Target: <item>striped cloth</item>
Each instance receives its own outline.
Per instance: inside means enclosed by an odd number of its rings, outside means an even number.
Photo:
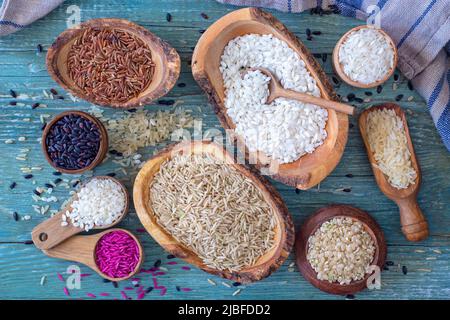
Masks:
[[[398,68],[407,78],[412,80],[412,84],[422,97],[427,101],[427,105],[438,131],[446,147],[450,152],[450,0],[409,0],[405,1],[393,0],[216,0],[223,3],[235,5],[265,7],[272,8],[286,12],[299,12],[313,8],[329,9],[334,7],[343,15],[365,20],[373,16],[374,10],[379,10],[374,5],[379,8],[381,28],[387,32],[397,44],[399,56]]]
[[[65,0],[3,0],[2,6],[0,8],[0,36],[9,34],[18,31],[38,19],[42,18],[64,1]]]

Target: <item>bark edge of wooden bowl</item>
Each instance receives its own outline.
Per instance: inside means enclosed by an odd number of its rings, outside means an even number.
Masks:
[[[339,101],[331,83],[323,70],[304,44],[278,20],[271,14],[257,8],[243,8],[227,14],[215,22],[203,33],[196,46],[193,54],[192,65],[193,77],[206,94],[216,113],[222,126],[226,129],[234,129],[235,125],[227,113],[224,104],[225,95],[222,77],[219,70],[220,59],[224,48],[230,40],[238,36],[250,33],[265,34],[271,34],[284,41],[304,60],[308,70],[316,81],[323,98]],[[326,130],[328,135],[322,144],[313,153],[305,155],[293,162],[285,164],[279,164],[260,152],[250,154],[246,149],[241,137],[234,136],[247,160],[256,159],[255,167],[260,170],[275,167],[276,171],[270,177],[285,184],[304,190],[308,189],[318,184],[330,174],[340,161],[347,141],[349,124],[347,115],[329,109]]]
[[[58,114],[54,116],[50,122],[46,125],[42,134],[41,148],[48,163],[55,169],[60,172],[70,174],[79,174],[93,169],[103,161],[107,153],[109,144],[108,135],[107,131],[102,122],[94,116],[88,113],[82,111],[74,110],[70,110]],[[47,144],[46,139],[48,135],[51,128],[54,124],[65,116],[70,114],[77,115],[86,119],[87,119],[93,123],[98,127],[100,135],[100,144],[98,152],[95,158],[90,165],[80,169],[72,170],[61,168],[55,165],[52,160],[51,160],[47,150]]]
[[[274,187],[263,177],[258,174],[253,168],[236,163],[233,157],[222,147],[213,142],[202,141],[184,142],[172,144],[151,158],[138,173],[133,188],[133,196],[135,208],[140,221],[147,231],[165,250],[202,270],[215,275],[238,282],[247,283],[263,279],[279,268],[289,255],[294,243],[294,227],[291,216],[281,197]],[[161,163],[177,154],[200,154],[202,153],[210,153],[234,167],[242,174],[253,181],[262,192],[266,201],[274,208],[277,222],[275,241],[276,245],[264,255],[260,257],[255,265],[244,269],[238,272],[233,272],[218,270],[207,267],[197,255],[186,246],[178,242],[161,226],[157,222],[149,202],[150,194],[150,184],[154,176],[159,170]]]
[[[378,86],[386,82],[393,74],[397,66],[398,60],[398,53],[397,48],[393,40],[386,32],[379,28],[375,29],[378,31],[387,39],[393,49],[394,53],[394,57],[393,66],[386,75],[385,77],[372,83],[366,84],[352,80],[344,71],[339,60],[339,51],[349,34],[355,31],[366,28],[375,28],[368,25],[361,25],[351,29],[344,34],[339,40],[335,46],[333,50],[332,57],[332,62],[333,68],[335,72],[339,77],[343,81],[347,84],[354,87],[366,89],[373,88]]]
[[[367,273],[363,280],[354,281],[347,285],[342,285],[336,282],[331,283],[317,278],[317,274],[308,261],[306,257],[308,246],[308,238],[325,222],[336,217],[350,217],[363,223],[365,229],[371,236],[374,242],[376,249],[372,265],[377,265],[382,272],[386,260],[387,252],[387,248],[383,232],[377,222],[366,212],[358,208],[346,205],[335,204],[319,209],[306,219],[300,228],[296,235],[295,250],[296,256],[295,258],[298,269],[305,279],[317,288],[327,293],[340,295],[353,294],[362,290],[366,287],[366,282],[370,275]]]
[[[178,79],[180,72],[180,57],[176,50],[163,40],[145,28],[128,20],[111,18],[98,18],[89,20],[73,28],[63,31],[56,39],[48,50],[46,58],[47,69],[52,78],[62,87],[75,96],[92,103],[103,106],[126,109],[141,107],[167,94],[173,87]],[[67,70],[67,56],[72,44],[81,34],[83,30],[88,27],[107,28],[116,28],[131,33],[145,42],[149,47],[152,53],[152,59],[155,64],[155,68],[152,80],[147,88],[137,96],[125,102],[111,102],[107,104],[99,102],[88,97],[81,88],[79,88],[69,76]]]

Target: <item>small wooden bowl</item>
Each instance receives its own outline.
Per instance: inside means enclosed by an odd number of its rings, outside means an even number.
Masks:
[[[428,237],[428,224],[417,202],[417,196],[420,188],[421,178],[421,170],[414,149],[410,135],[405,113],[400,106],[392,103],[387,103],[374,106],[365,110],[360,114],[359,121],[359,127],[367,152],[368,158],[370,163],[377,183],[380,189],[387,197],[395,202],[399,206],[402,232],[409,241],[421,241]],[[411,155],[411,162],[413,167],[417,174],[415,184],[410,184],[406,189],[398,189],[392,186],[385,175],[378,167],[367,138],[367,117],[370,111],[388,109],[393,110],[398,117],[402,119],[407,140],[407,144]]]
[[[108,106],[127,109],[146,105],[168,93],[174,86],[179,76],[180,70],[180,58],[176,50],[167,43],[143,27],[124,19],[119,19],[105,18],[103,19],[93,19],[83,23],[76,27],[62,32],[57,38],[48,51],[46,60],[48,72],[57,83],[75,96],[98,105]],[[67,60],[68,54],[72,45],[77,38],[82,35],[83,30],[90,27],[95,28],[112,28],[124,31],[130,33],[139,38],[148,45],[152,53],[152,59],[155,64],[155,68],[152,80],[148,87],[137,97],[132,98],[124,103],[118,102],[112,102],[107,104],[103,104],[87,97],[83,90],[77,86],[68,74],[67,65]]]
[[[294,229],[291,217],[281,197],[274,187],[254,170],[243,165],[236,163],[231,155],[220,146],[212,142],[198,141],[196,142],[183,142],[169,146],[160,152],[148,161],[138,174],[134,183],[133,194],[134,204],[140,221],[153,238],[168,252],[207,272],[224,278],[243,283],[260,280],[268,276],[282,264],[288,256],[292,248],[294,240]],[[188,247],[180,243],[158,223],[150,203],[150,185],[161,164],[167,160],[178,154],[202,154],[208,153],[232,166],[250,180],[262,191],[264,198],[273,208],[276,215],[277,225],[275,229],[275,246],[258,260],[255,265],[244,269],[238,272],[232,272],[213,269],[205,265],[201,259]]]
[[[336,282],[331,283],[325,280],[319,280],[315,271],[307,260],[308,242],[309,239],[323,223],[337,217],[349,217],[362,223],[366,231],[369,233],[373,240],[376,248],[373,261],[371,265],[377,265],[382,271],[386,260],[387,248],[382,230],[374,219],[367,213],[357,208],[345,205],[331,205],[320,209],[308,218],[302,226],[296,237],[295,249],[296,255],[296,262],[300,272],[312,285],[325,292],[340,295],[353,294],[366,288],[366,284],[370,274],[368,274],[361,280],[352,282],[346,285],[342,285]]]
[[[398,60],[398,53],[396,45],[392,39],[387,33],[380,29],[375,29],[378,31],[387,39],[393,49],[394,55],[394,59],[393,66],[384,78],[372,83],[368,84],[364,84],[353,80],[346,75],[339,60],[339,52],[341,47],[349,35],[353,32],[362,29],[366,28],[370,28],[374,29],[374,27],[366,25],[363,25],[353,28],[343,35],[337,43],[333,51],[333,66],[334,70],[339,77],[346,83],[351,86],[359,88],[372,88],[382,84],[390,78],[394,72],[396,68]]]
[[[193,54],[192,65],[192,70],[194,78],[207,95],[224,129],[235,129],[235,124],[227,114],[227,110],[224,104],[225,96],[223,81],[219,68],[221,57],[224,49],[228,42],[236,37],[251,33],[262,34],[271,34],[284,41],[305,61],[306,67],[317,83],[323,98],[331,100],[339,101],[337,96],[325,73],[309,51],[285,26],[272,15],[258,8],[245,8],[231,12],[211,25],[201,37],[197,44]],[[331,173],[339,162],[343,153],[347,141],[348,127],[348,115],[328,109],[328,120],[325,128],[328,135],[324,142],[313,153],[305,155],[293,162],[284,164],[279,164],[261,152],[249,153],[241,136],[235,135],[239,148],[250,164],[255,164],[257,169],[273,168],[271,177],[281,182],[304,190],[315,186]]]
[[[42,250],[47,256],[82,263],[89,267],[96,272],[102,277],[111,281],[122,281],[133,277],[140,269],[144,260],[144,254],[142,246],[140,242],[134,234],[124,229],[116,228],[112,229],[109,229],[93,235],[85,236],[75,236],[68,239],[57,246],[46,250]],[[139,250],[139,260],[133,272],[125,277],[119,278],[112,278],[105,274],[98,268],[95,257],[95,252],[97,244],[101,237],[106,234],[115,231],[121,231],[126,233],[132,237],[137,243]]]
[[[42,134],[42,142],[41,144],[44,155],[49,164],[53,167],[58,171],[63,173],[72,174],[78,174],[87,171],[91,170],[95,167],[102,162],[105,157],[108,150],[108,134],[102,122],[95,117],[85,112],[74,110],[63,112],[54,117],[46,126]],[[98,128],[100,133],[100,145],[99,150],[96,157],[89,166],[80,169],[72,170],[61,168],[55,165],[51,159],[47,151],[47,144],[46,139],[49,133],[51,128],[54,124],[65,116],[69,115],[71,114],[80,116],[89,120],[95,124]]]

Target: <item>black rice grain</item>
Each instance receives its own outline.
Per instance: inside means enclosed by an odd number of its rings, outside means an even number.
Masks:
[[[392,261],[386,261],[386,265],[390,266],[394,266],[394,262]]]
[[[52,174],[56,176],[58,176],[62,175],[62,173],[58,171],[54,171]]]
[[[202,34],[207,30],[201,29],[200,29],[199,32],[201,34]]]
[[[24,176],[25,179],[29,179],[33,178],[33,175],[32,174],[28,174]]]
[[[408,271],[406,266],[402,266],[402,271],[404,275],[408,275],[407,274]]]
[[[332,80],[336,85],[340,83],[339,79],[337,77],[333,76],[332,79]]]
[[[101,138],[100,131],[97,125],[88,119],[79,115],[70,114],[65,116],[52,125],[46,138],[47,152],[54,166],[68,170],[75,170],[82,169],[89,166],[96,158],[100,148],[100,142]]]
[[[116,281],[112,281],[112,286],[113,284],[114,288],[118,288],[118,283]]]
[[[17,104],[17,102],[15,101],[11,101],[10,100],[9,105],[14,106],[18,105]]]
[[[43,48],[41,44],[38,44],[37,47],[37,52],[39,53],[43,52]]]
[[[320,31],[313,31],[312,34],[315,35],[320,35],[323,33]]]
[[[53,88],[51,88],[50,91],[53,95],[58,95],[58,92]]]
[[[379,87],[378,85],[376,90],[379,95],[382,91],[383,89],[383,88],[380,84]]]
[[[356,96],[354,100],[358,103],[362,103],[365,101],[361,98],[357,97]]]
[[[13,90],[12,89],[8,92],[10,92],[10,94],[13,98],[17,98],[17,93]]]
[[[296,194],[299,194],[300,193],[300,189],[296,188],[295,190]]]
[[[160,266],[161,266],[162,261],[159,259],[154,263],[154,267],[157,268]]]
[[[368,91],[366,91],[365,94],[367,96],[371,96],[374,94],[372,92]]]
[[[167,259],[171,259],[175,258],[175,256],[171,254],[169,254],[168,256],[167,254]]]
[[[72,184],[73,189],[74,188],[81,182],[78,180]]]
[[[355,296],[352,294],[347,294],[346,297],[346,299],[350,299],[351,300],[355,299]]]
[[[33,109],[35,109],[40,106],[40,103],[37,102],[35,103],[30,107]]]
[[[58,178],[53,181],[55,185],[60,183],[61,181],[62,183],[62,179],[60,178]]]
[[[208,18],[209,20],[209,16],[205,13],[202,12],[201,15],[201,17],[207,20]]]
[[[181,291],[180,287],[178,286],[176,286],[176,289],[178,292]]]
[[[153,287],[148,287],[145,291],[145,293],[150,293],[153,289]]]
[[[166,17],[167,22],[171,22],[172,20],[172,16],[169,12],[168,14],[167,12]]]
[[[108,279],[103,279],[104,284],[105,283],[108,283],[112,281]]]
[[[131,113],[133,113],[137,111],[137,109],[136,108],[133,108],[126,110]]]
[[[33,190],[33,193],[38,196],[41,196],[41,192],[40,192],[37,190]]]
[[[13,218],[16,222],[17,221],[19,220],[19,216],[17,212],[15,210],[13,213]]]
[[[323,53],[322,56],[322,61],[325,63],[327,60],[328,55],[325,53]]]
[[[49,183],[45,183],[45,187],[49,188],[53,188],[54,186],[53,185]]]
[[[241,286],[241,283],[239,282],[234,282],[232,285],[235,287]]]
[[[394,80],[397,81],[399,80],[399,75],[398,74],[394,74]]]
[[[413,85],[411,81],[412,80],[408,80],[407,85],[409,89],[409,90],[413,91],[414,89]]]
[[[186,84],[184,83],[179,83],[177,86],[181,88],[186,87]]]
[[[170,99],[168,100],[160,100],[159,99],[158,104],[163,105],[172,105],[176,102],[174,100]]]
[[[315,53],[312,55],[316,58],[321,59],[322,58],[322,54],[320,53]]]
[[[343,192],[347,192],[347,193],[351,192],[351,189],[350,188],[347,188],[343,189]]]
[[[14,189],[17,185],[17,183],[16,182],[12,182],[9,187],[10,189]]]
[[[108,173],[107,176],[114,177],[116,176],[116,173],[114,172],[110,172],[112,173]]]
[[[47,123],[43,123],[42,127],[41,125],[41,130],[45,130]]]
[[[306,28],[305,32],[307,36],[307,37],[311,37],[311,30],[308,28]]]
[[[403,99],[404,95],[403,94],[399,94],[395,99],[397,101],[401,101]]]
[[[347,96],[348,101],[350,102],[354,101],[356,96],[355,95],[354,93],[349,93]]]
[[[347,178],[353,178],[354,176],[354,175],[350,173],[345,175]]]

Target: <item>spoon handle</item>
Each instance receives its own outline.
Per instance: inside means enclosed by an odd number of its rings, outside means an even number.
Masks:
[[[349,105],[330,100],[324,99],[307,94],[286,89],[281,89],[280,87],[279,93],[278,91],[277,96],[300,101],[306,103],[317,105],[321,107],[327,108],[350,115],[355,115],[356,109]]]
[[[62,211],[50,218],[36,226],[32,231],[32,239],[36,247],[42,250],[51,248],[55,246],[74,235],[83,231],[81,228],[75,227],[70,223],[66,226],[61,226],[63,212],[64,214],[66,210],[62,210]]]
[[[410,197],[396,200],[397,205],[399,206],[402,231],[406,237],[410,241],[420,241],[428,237],[429,232],[428,229],[428,224],[420,208],[414,195]]]

